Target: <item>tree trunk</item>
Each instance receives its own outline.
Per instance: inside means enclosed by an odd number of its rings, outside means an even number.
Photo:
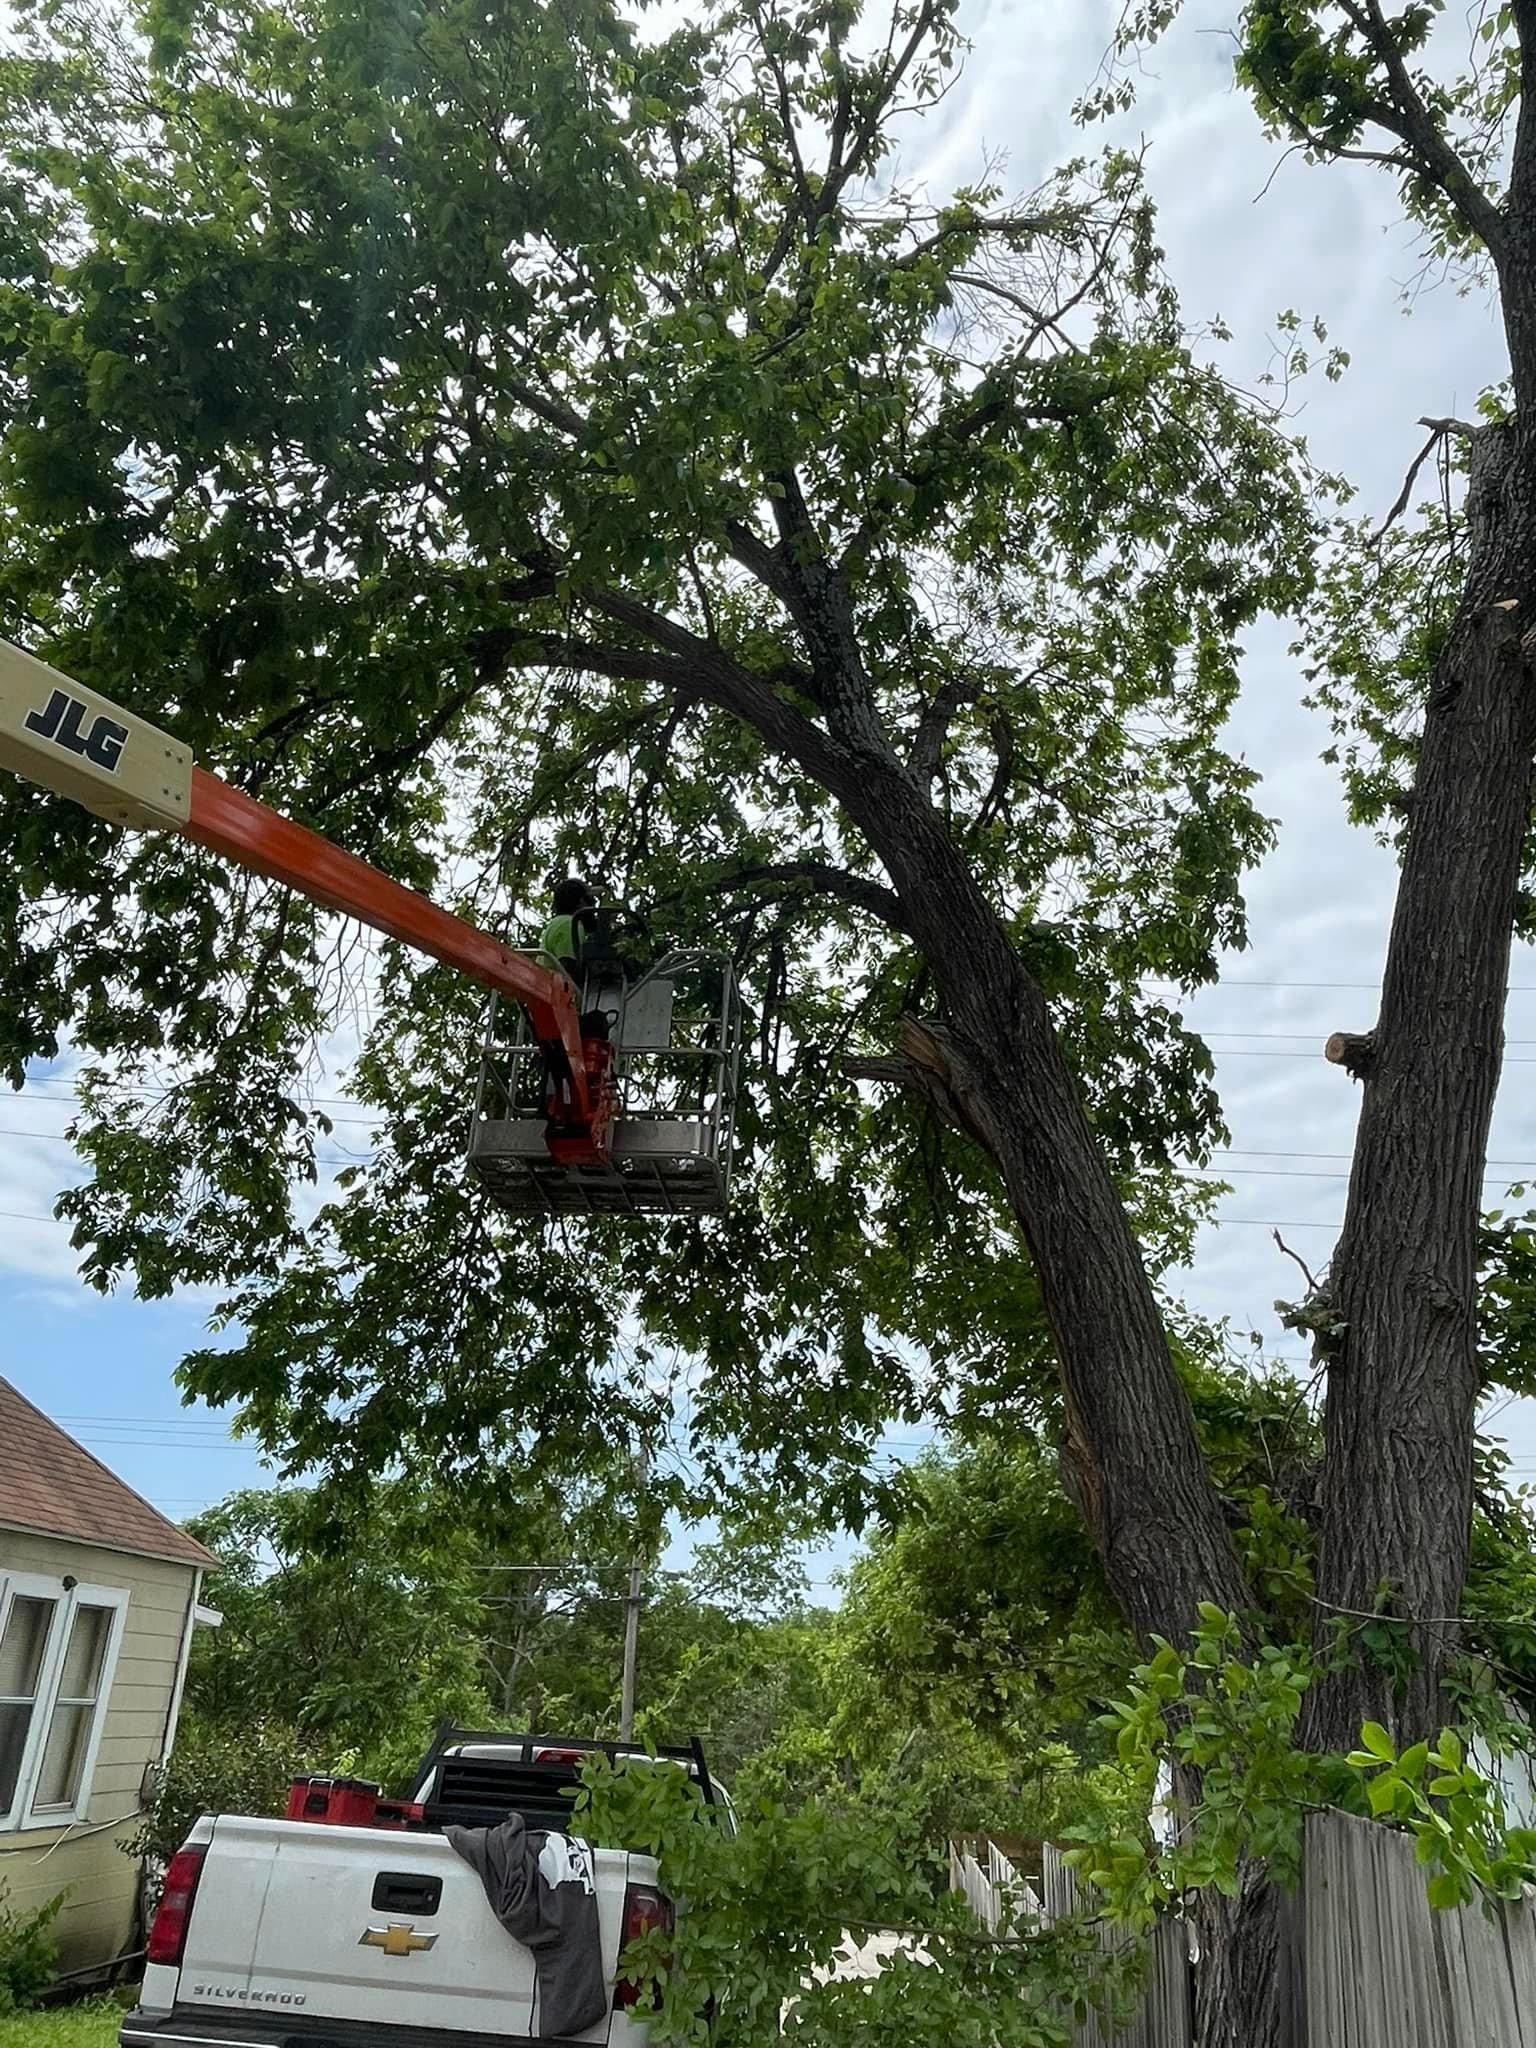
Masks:
[[[869,762],[856,816],[900,893],[912,934],[947,1005],[948,1025],[927,1035],[948,1095],[1001,1170],[1012,1211],[1034,1264],[1059,1363],[1067,1417],[1066,1474],[1127,1620],[1144,1645],[1154,1634],[1185,1642],[1196,1624],[1201,1600],[1242,1612],[1252,1599],[1196,1435],[1191,1405],[1172,1363],[1154,1290],[1041,993],[955,848],[941,819],[894,763]]]
[[[1269,1881],[1259,1866],[1251,1865],[1243,1873],[1241,1894],[1231,1899],[1211,1890],[1201,1898],[1198,1916],[1200,1959],[1195,1971],[1195,2038],[1201,2048],[1298,2048],[1304,2037],[1302,2022],[1304,1992],[1297,1941],[1299,1900]]]
[[[871,773],[869,806],[859,820],[899,890],[913,935],[946,1001],[948,1025],[915,1032],[905,1051],[937,1075],[951,1108],[996,1161],[1035,1268],[1054,1339],[1067,1413],[1066,1475],[1126,1618],[1144,1645],[1153,1634],[1187,1641],[1203,1600],[1242,1614],[1253,1602],[1197,1437],[1189,1399],[1172,1365],[1158,1304],[1123,1206],[1100,1151],[1044,1001],[931,810],[889,823],[908,803],[900,785],[888,791]],[[1196,2038],[1202,2048],[1291,2048],[1298,1995],[1291,1974],[1291,1901],[1254,1865],[1236,1902],[1214,1896],[1203,1914]]]
[[[1303,1728],[1308,1747],[1342,1749],[1355,1743],[1362,1719],[1377,1719],[1412,1741],[1438,1726],[1445,1663],[1454,1650],[1468,1551],[1475,1414],[1480,1391],[1475,1266],[1488,1130],[1502,1058],[1504,1012],[1517,894],[1530,818],[1536,723],[1536,450],[1519,427],[1485,428],[1474,440],[1468,509],[1470,556],[1467,589],[1433,674],[1377,1024],[1372,1039],[1343,1233],[1333,1264],[1329,1292],[1342,1329],[1329,1368],[1318,1578],[1321,1629],[1385,1606],[1405,1620],[1415,1668],[1398,1677],[1365,1659],[1313,1690]]]

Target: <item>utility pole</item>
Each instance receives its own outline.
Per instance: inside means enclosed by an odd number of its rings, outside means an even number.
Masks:
[[[631,1569],[626,1604],[619,1739],[627,1743],[633,1740],[634,1727],[638,1632],[643,1594],[644,1548],[642,1531],[637,1527],[635,1552]],[[643,1497],[649,1469],[649,1452],[642,1446],[635,1459],[635,1474],[637,1486],[637,1525],[643,1510]]]

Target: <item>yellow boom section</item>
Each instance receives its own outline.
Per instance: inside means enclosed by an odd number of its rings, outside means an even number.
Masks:
[[[7,768],[123,827],[180,829],[191,814],[193,759],[187,748],[167,734],[6,641],[0,639],[0,768]]]

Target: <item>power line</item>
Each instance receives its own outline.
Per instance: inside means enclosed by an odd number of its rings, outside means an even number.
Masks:
[[[1221,977],[1189,993],[1191,1001],[1198,995],[1226,988],[1249,988],[1277,990],[1339,990],[1380,992],[1382,982],[1269,980],[1240,977]],[[1181,991],[1182,984],[1148,976],[1144,986]],[[1536,994],[1536,984],[1524,985],[1508,985],[1506,994]]]
[[[170,1414],[143,1413],[132,1415],[51,1411],[54,1420],[89,1426],[159,1429],[218,1428],[225,1426],[222,1414],[199,1414],[183,1410]]]
[[[1305,1228],[1337,1231],[1343,1228],[1342,1220],[1288,1219],[1260,1219],[1254,1218],[1217,1216],[1202,1224],[1200,1228],[1254,1227],[1268,1230]]]
[[[1300,1177],[1344,1180],[1349,1176],[1318,1172],[1232,1166],[1219,1170],[1198,1167],[1177,1169],[1181,1177],[1188,1179],[1222,1179],[1232,1175],[1251,1177]],[[1232,1147],[1212,1157],[1231,1156],[1289,1158],[1321,1158],[1346,1162],[1352,1159],[1352,1154],[1296,1151],[1262,1151]],[[0,1138],[13,1136],[64,1144],[74,1143],[65,1134],[18,1128],[0,1124]],[[340,1167],[371,1164],[379,1155],[375,1153],[316,1155],[316,1164]],[[1489,1167],[1501,1167],[1519,1174],[1536,1174],[1536,1167],[1526,1162],[1493,1160],[1488,1162]],[[0,1212],[17,1220],[65,1220],[13,1212]],[[1484,1180],[1502,1178],[1503,1174],[1485,1173]]]
[[[197,1441],[85,1433],[81,1433],[74,1439],[84,1446],[102,1448],[144,1448],[157,1450],[190,1451],[195,1453],[253,1451],[255,1447],[239,1440],[202,1439]]]
[[[1198,1035],[1204,1038],[1235,1038],[1247,1041],[1278,1042],[1299,1039],[1312,1039],[1316,1036],[1313,1028],[1300,1028],[1291,1031],[1277,1032],[1227,1031],[1218,1026],[1211,1026],[1199,1030]],[[1510,1039],[1505,1041],[1505,1046],[1529,1049],[1536,1045],[1536,1040]]]
[[[1346,1173],[1288,1168],[1262,1168],[1220,1167],[1222,1168],[1180,1170],[1180,1177],[1187,1180],[1221,1182],[1234,1177],[1287,1178],[1305,1178],[1344,1182],[1351,1177]],[[1506,1182],[1509,1178],[1508,1174],[1485,1173],[1482,1177],[1485,1182]],[[1515,1170],[1522,1175],[1536,1175],[1536,1168],[1523,1166]]]
[[[1279,1049],[1269,1050],[1229,1047],[1216,1047],[1211,1049],[1215,1058],[1244,1057],[1278,1059],[1302,1059],[1322,1061],[1323,1056],[1320,1051],[1286,1050]],[[1536,1064],[1536,1057],[1518,1056],[1504,1058],[1500,1064],[1507,1066],[1522,1064]],[[1532,1044],[1536,1041],[1520,1041],[1521,1044]]]
[[[15,1137],[66,1145],[74,1148],[75,1142],[67,1133],[37,1130],[0,1124],[0,1137]],[[315,1163],[328,1166],[349,1166],[370,1163],[379,1156],[376,1151],[368,1153],[329,1155],[315,1153]]]
[[[1212,1157],[1254,1157],[1292,1159],[1307,1158],[1349,1162],[1354,1158],[1354,1153],[1290,1149],[1270,1149],[1231,1146],[1213,1149]],[[1519,1172],[1536,1174],[1536,1165],[1527,1162],[1496,1158],[1485,1160],[1486,1166],[1508,1168]]]

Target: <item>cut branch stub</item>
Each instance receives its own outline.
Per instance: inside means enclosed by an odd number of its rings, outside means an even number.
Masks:
[[[1325,1056],[1330,1063],[1341,1066],[1356,1080],[1363,1081],[1368,1077],[1374,1066],[1376,1047],[1375,1032],[1357,1033],[1339,1031],[1330,1035],[1325,1045]]]
[[[897,1056],[844,1059],[840,1067],[846,1078],[896,1086],[922,1099],[949,1122],[975,1140],[995,1163],[998,1153],[982,1094],[958,1043],[944,1027],[906,1015],[899,1024]]]

